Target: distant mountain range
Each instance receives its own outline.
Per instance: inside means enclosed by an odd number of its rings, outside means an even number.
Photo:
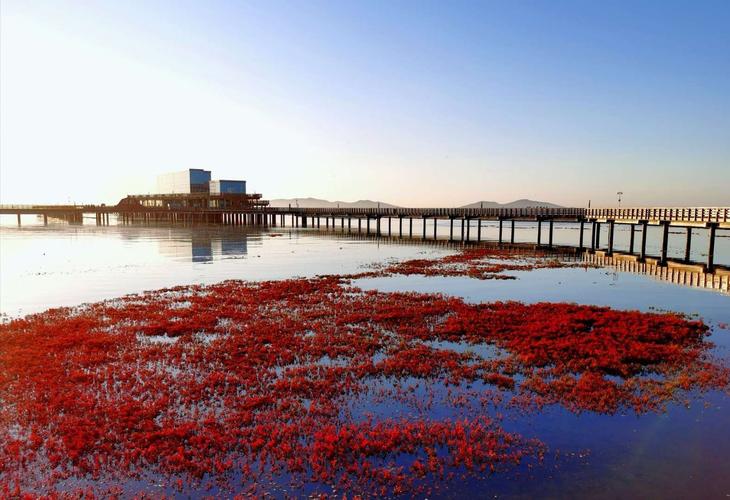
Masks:
[[[344,208],[396,208],[396,206],[387,203],[369,200],[359,200],[354,202],[334,201],[314,198],[310,198],[270,199],[270,206],[275,207],[287,207],[289,206],[303,208],[333,208],[337,207]]]
[[[304,198],[274,199],[270,201],[270,206],[275,207],[286,207],[290,206],[304,208],[333,208],[337,207],[344,208],[397,208],[398,206],[383,202],[368,200],[359,200],[354,202],[332,201],[308,197]],[[536,207],[557,208],[562,208],[561,206],[551,203],[526,199],[521,199],[508,203],[502,204],[492,201],[481,201],[458,207],[461,208],[503,208],[532,208]]]
[[[524,199],[520,199],[512,202],[501,204],[497,202],[489,201],[481,201],[462,206],[461,208],[522,208],[563,208],[562,206],[547,202]]]

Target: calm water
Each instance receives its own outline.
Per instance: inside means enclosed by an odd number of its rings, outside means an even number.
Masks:
[[[3,219],[0,236],[0,312],[12,317],[43,310],[53,306],[70,305],[180,284],[212,283],[227,279],[257,280],[356,272],[369,264],[396,259],[442,256],[454,250],[415,244],[397,244],[369,239],[352,239],[281,227],[262,232],[238,227],[162,227],[37,225],[29,221],[18,229],[13,220]],[[674,498],[730,496],[730,398],[723,394],[709,394],[707,404],[673,405],[665,415],[575,415],[559,408],[505,421],[505,429],[540,438],[553,450],[561,450],[566,458],[558,461],[547,460],[543,468],[476,481],[457,482],[445,493],[451,495],[530,497],[653,497]],[[481,281],[464,278],[395,277],[359,280],[358,287],[443,293],[461,296],[471,301],[518,300],[526,302],[563,301],[612,306],[619,309],[670,310],[695,314],[714,327],[715,356],[730,360],[730,331],[716,326],[730,322],[730,296],[725,293],[682,286],[608,268],[594,269],[573,268],[514,273],[518,279]],[[577,229],[557,226],[554,243],[577,242]],[[730,239],[718,238],[718,262],[730,262]],[[521,225],[517,240],[534,241],[534,225]],[[703,231],[696,233],[693,240],[699,261],[706,247]],[[674,255],[683,255],[683,239],[675,234]],[[496,224],[482,230],[485,238],[496,238]],[[627,234],[619,229],[616,240],[619,248]],[[649,253],[658,252],[655,238],[649,244]],[[414,235],[421,235],[420,221],[414,221]],[[439,235],[448,235],[448,224],[439,228]]]

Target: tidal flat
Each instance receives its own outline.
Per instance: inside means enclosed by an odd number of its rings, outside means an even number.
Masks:
[[[730,297],[725,291],[684,285],[587,261],[568,253],[418,244],[371,238],[360,239],[286,229],[259,231],[213,227],[2,227],[2,325],[0,329],[0,484],[3,494],[76,496],[80,494],[169,497],[259,495],[509,496],[514,497],[718,496],[730,493],[729,375]]]

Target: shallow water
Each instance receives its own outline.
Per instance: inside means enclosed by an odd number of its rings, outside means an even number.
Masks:
[[[359,272],[370,264],[410,258],[439,257],[455,251],[449,248],[327,235],[311,230],[300,231],[276,227],[263,231],[221,226],[175,227],[48,225],[0,226],[0,312],[13,317],[60,306],[100,300],[152,289],[192,283],[210,284],[229,279],[258,280]],[[504,420],[505,430],[541,438],[553,452],[560,449],[560,459],[548,458],[542,466],[478,480],[453,481],[442,494],[451,496],[568,497],[722,497],[730,495],[730,397],[715,392],[705,397],[705,403],[672,404],[664,414],[599,415],[588,412],[577,415],[555,406],[536,414]],[[716,345],[714,356],[730,360],[730,331],[719,326],[730,322],[730,296],[722,292],[682,286],[610,268],[562,268],[510,273],[516,280],[477,280],[459,277],[399,276],[356,280],[359,288],[398,291],[436,292],[459,296],[473,302],[515,300],[531,303],[544,301],[604,305],[619,309],[670,310],[697,316],[714,328],[710,338]],[[575,238],[570,229],[556,230],[556,243]],[[718,239],[718,255],[726,260],[728,239]],[[496,225],[483,232],[484,237],[496,237]],[[448,234],[448,228],[441,227],[440,234]]]

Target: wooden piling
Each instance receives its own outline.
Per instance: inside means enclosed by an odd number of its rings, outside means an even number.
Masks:
[[[716,231],[718,224],[716,223],[707,223],[708,231],[708,251],[706,269],[707,273],[714,273],[714,254]]]
[[[691,253],[691,247],[692,231],[692,227],[687,227],[686,230],[686,237],[685,254],[684,261],[688,263],[689,261],[690,263]]]
[[[579,250],[583,250],[584,234],[584,219],[582,219],[578,222],[580,223],[579,234]]]
[[[646,247],[647,237],[648,221],[644,220],[639,222],[642,226],[642,236],[640,252],[640,261],[644,261],[646,257]]]
[[[611,256],[613,252],[614,236],[615,222],[614,220],[610,220],[608,221],[609,227],[608,242],[608,246],[607,255]]]
[[[538,218],[537,221],[537,246],[541,246],[541,226],[542,220]]]
[[[554,222],[551,218],[549,221],[549,232],[548,237],[549,235],[548,243],[548,247],[552,249],[553,243],[553,228]]]
[[[630,229],[629,250],[629,254],[633,254],[634,252],[635,236],[635,224],[630,224]]]
[[[515,240],[515,221],[513,218],[511,221],[511,230],[510,243],[513,244],[514,244]]]
[[[667,251],[668,247],[669,227],[669,221],[661,221],[662,229],[661,252],[659,265],[664,267],[667,263]]]

